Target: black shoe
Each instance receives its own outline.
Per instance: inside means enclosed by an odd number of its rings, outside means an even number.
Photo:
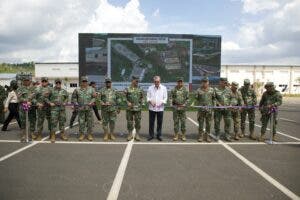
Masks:
[[[149,141],[150,141],[154,139],[154,138],[155,137],[151,136],[146,140]]]
[[[157,136],[157,140],[162,141],[162,138],[159,136]]]
[[[2,128],[1,131],[8,131],[7,128]]]
[[[224,140],[228,142],[232,142],[231,138],[229,137],[225,137]]]

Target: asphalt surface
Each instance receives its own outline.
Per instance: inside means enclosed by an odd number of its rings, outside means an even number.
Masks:
[[[197,137],[196,112],[188,112],[187,126],[188,140],[184,142],[173,142],[173,121],[171,112],[165,112],[163,128],[163,143],[156,140],[147,141],[148,131],[148,112],[143,112],[141,133],[142,142],[127,143],[126,119],[124,110],[118,116],[116,127],[117,142],[103,142],[103,131],[99,123],[95,122],[94,131],[95,138],[94,142],[78,142],[78,126],[65,130],[69,136],[69,141],[64,143],[59,140],[54,144],[50,144],[48,140],[27,144],[18,142],[20,133],[17,124],[10,125],[8,132],[0,132],[0,199],[105,199],[112,193],[116,193],[119,199],[134,199],[138,200],[163,199],[290,199],[292,194],[300,196],[300,132],[300,101],[294,101],[290,103],[286,101],[280,109],[278,129],[279,142],[272,145],[255,141],[245,138],[231,143],[215,142],[209,144],[196,142]],[[260,131],[259,114],[257,111],[255,132],[258,137]],[[120,187],[116,190],[111,191],[112,186],[118,182]],[[45,138],[49,135],[46,127],[43,132]],[[244,157],[248,162],[241,160],[240,156]],[[285,189],[278,189],[278,183]],[[272,178],[268,180],[263,173]]]

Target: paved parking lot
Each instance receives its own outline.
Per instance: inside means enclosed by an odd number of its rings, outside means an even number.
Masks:
[[[40,142],[24,143],[19,143],[19,130],[16,123],[10,124],[9,131],[0,133],[0,199],[117,199],[229,199],[297,199],[300,195],[300,133],[300,104],[292,103],[283,105],[280,111],[278,128],[280,141],[272,145],[243,138],[239,141],[228,143],[223,141],[208,143],[200,143],[196,142],[197,134],[196,112],[188,112],[187,125],[188,140],[184,142],[172,142],[173,129],[172,112],[165,112],[163,130],[163,142],[155,140],[147,143],[148,127],[148,112],[143,112],[141,136],[142,134],[142,142],[126,142],[126,123],[124,110],[119,116],[116,131],[117,140],[113,142],[102,142],[103,132],[100,125],[96,123],[94,129],[96,139],[92,142],[77,142],[78,125],[72,128],[66,127],[70,138],[67,142],[58,141],[51,145],[47,138],[48,132],[44,131],[44,140]],[[255,131],[258,136],[260,132],[259,113],[257,113]]]

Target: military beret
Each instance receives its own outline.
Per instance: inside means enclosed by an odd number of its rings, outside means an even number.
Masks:
[[[106,79],[105,77],[105,82],[112,82],[111,79],[112,78],[107,77]]]
[[[139,80],[139,77],[137,76],[132,76],[131,79],[134,80]]]
[[[236,82],[234,81],[230,84],[236,87],[238,87],[239,84]]]
[[[48,78],[47,77],[43,77],[42,76],[41,81],[48,81]]]
[[[201,80],[201,82],[205,82],[209,81],[209,78],[207,77],[203,77]]]
[[[80,82],[87,82],[88,81],[88,77],[86,76],[81,76],[80,80],[82,81]]]
[[[248,79],[244,79],[244,85],[249,85],[250,84],[250,80]]]
[[[267,82],[265,85],[265,87],[273,87],[274,85],[274,83],[272,82]]]
[[[184,81],[184,78],[182,77],[177,77],[176,81],[177,79],[177,82],[182,81]]]
[[[226,77],[222,77],[221,76],[220,81],[227,81],[227,78]]]

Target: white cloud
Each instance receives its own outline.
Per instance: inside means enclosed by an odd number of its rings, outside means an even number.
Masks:
[[[236,43],[231,41],[226,41],[222,43],[222,50],[226,51],[231,50],[239,50],[241,49],[239,45],[239,44]]]
[[[135,32],[139,33],[148,31],[148,23],[145,18],[145,17],[139,8],[139,0],[132,0],[127,3],[124,7],[116,7],[111,4],[106,0],[100,0],[100,5],[96,10],[89,23],[85,29],[85,32],[118,32],[122,33]]]
[[[243,4],[243,11],[246,13],[256,14],[256,13],[267,10],[272,10],[276,9],[280,7],[280,2],[279,4],[278,0],[242,0]]]
[[[115,6],[111,4],[106,0],[42,0],[24,0],[20,1],[16,0],[2,0],[0,6],[0,58],[1,62],[45,61],[78,61],[78,32],[146,32],[148,29],[148,23],[140,9],[139,4],[139,0],[130,0],[125,6]]]
[[[152,14],[153,17],[158,17],[160,13],[160,11],[158,7]]]
[[[281,64],[300,64],[300,41],[300,0],[294,0],[283,4],[282,9],[273,11],[268,15],[260,20],[255,22],[246,22],[240,27],[233,40],[225,41],[223,43],[223,47],[222,63],[250,63]],[[236,44],[240,49],[231,48],[230,44]]]

